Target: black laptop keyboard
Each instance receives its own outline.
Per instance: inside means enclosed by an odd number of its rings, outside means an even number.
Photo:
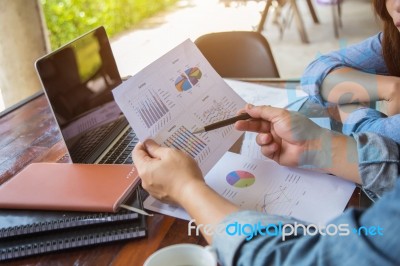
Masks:
[[[132,156],[132,151],[137,143],[138,139],[135,133],[130,127],[123,135],[115,144],[111,150],[103,157],[99,163],[100,164],[129,164],[133,163]]]
[[[102,126],[86,134],[86,136],[82,137],[75,147],[77,148],[72,151],[72,156],[71,157],[80,162],[84,161],[89,155],[91,150],[95,147],[102,143],[109,134],[118,127],[119,123],[121,123],[122,119]],[[113,146],[107,154],[100,160],[99,164],[130,164],[133,162],[132,158],[131,153],[138,140],[136,135],[132,128],[129,128],[117,142]]]

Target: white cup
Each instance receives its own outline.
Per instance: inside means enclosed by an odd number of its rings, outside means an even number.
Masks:
[[[217,259],[216,252],[209,246],[204,247],[199,245],[191,244],[176,244],[161,249],[152,254],[144,263],[144,266],[197,266],[217,266]]]

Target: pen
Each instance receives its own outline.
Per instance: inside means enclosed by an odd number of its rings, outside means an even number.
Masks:
[[[208,125],[202,128],[198,128],[192,133],[194,134],[206,132],[223,127],[235,123],[236,121],[250,119],[251,117],[249,114],[245,113],[244,113],[237,116],[224,120]]]
[[[140,209],[130,206],[123,204],[121,204],[120,207],[126,209],[140,214],[149,216],[153,216],[153,214],[150,214],[145,211],[141,209]]]

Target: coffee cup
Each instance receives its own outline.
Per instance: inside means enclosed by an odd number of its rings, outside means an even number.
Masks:
[[[143,266],[184,266],[217,266],[217,257],[216,253],[211,246],[204,247],[199,245],[191,244],[176,244],[161,249],[157,251],[147,258]]]

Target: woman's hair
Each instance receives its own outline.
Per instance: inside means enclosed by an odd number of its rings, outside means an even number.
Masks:
[[[400,32],[394,24],[392,19],[386,7],[386,0],[373,0],[373,6],[377,15],[379,16],[383,23],[383,29],[382,50],[384,59],[390,74],[396,76],[400,76]]]

